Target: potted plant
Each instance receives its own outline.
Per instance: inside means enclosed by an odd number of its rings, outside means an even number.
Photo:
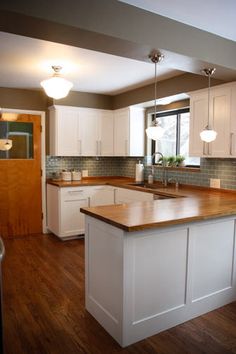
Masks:
[[[177,155],[175,161],[176,159],[176,166],[181,167],[185,166],[184,159],[185,161],[185,157],[181,155]]]
[[[163,166],[167,166],[168,164],[168,157],[163,156],[163,159],[161,156],[158,162],[158,164],[162,165]]]
[[[167,160],[168,162],[168,166],[173,167],[175,165],[176,161],[176,157],[174,156],[169,156]]]

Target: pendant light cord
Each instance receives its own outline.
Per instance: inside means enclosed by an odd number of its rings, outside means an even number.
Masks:
[[[154,88],[155,94],[155,104],[154,109],[155,123],[157,123],[156,112],[157,114],[156,110],[157,112],[157,63],[155,60],[155,90]]]
[[[209,129],[209,124],[210,110],[210,85],[211,75],[209,71],[208,74],[208,125],[207,125]]]

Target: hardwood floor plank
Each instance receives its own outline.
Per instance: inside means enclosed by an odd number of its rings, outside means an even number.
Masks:
[[[5,240],[6,254],[3,265],[4,313],[5,344],[6,354],[107,354],[119,353],[136,354],[198,354],[202,353],[211,354],[223,354],[236,353],[236,302],[154,336],[123,349],[112,338],[85,309],[84,288],[84,240],[78,240],[62,242],[50,235],[36,235],[13,240]]]

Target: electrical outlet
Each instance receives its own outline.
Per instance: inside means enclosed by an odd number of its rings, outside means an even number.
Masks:
[[[210,180],[210,187],[213,188],[220,188],[220,179],[216,179],[212,178]]]

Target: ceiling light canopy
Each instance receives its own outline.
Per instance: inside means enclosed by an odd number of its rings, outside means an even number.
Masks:
[[[149,139],[156,140],[160,139],[163,135],[164,134],[164,130],[160,125],[157,118],[156,119],[157,109],[156,110],[157,102],[157,63],[159,63],[164,57],[163,55],[156,51],[150,55],[150,58],[155,65],[155,96],[154,94],[155,99],[154,118],[154,125],[147,128],[146,131],[147,136]]]
[[[209,143],[215,140],[217,135],[217,133],[210,125],[210,83],[211,77],[215,72],[216,69],[214,68],[210,68],[208,69],[204,69],[203,71],[206,76],[208,76],[208,117],[207,124],[203,131],[201,131],[200,136],[201,140],[205,142]]]
[[[51,66],[54,71],[54,73],[52,77],[41,82],[41,85],[44,89],[47,95],[48,96],[55,99],[60,99],[66,97],[73,86],[73,84],[72,83],[61,76],[60,72],[62,68],[61,66]]]

